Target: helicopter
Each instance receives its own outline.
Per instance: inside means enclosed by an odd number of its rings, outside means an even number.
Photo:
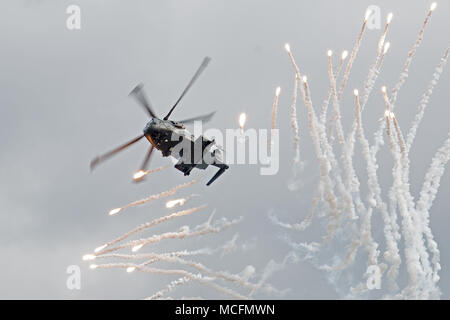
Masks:
[[[143,91],[143,85],[139,84],[130,92],[129,96],[133,96],[144,109],[151,119],[144,128],[142,134],[131,140],[108,152],[94,158],[90,164],[91,171],[99,164],[134,144],[145,137],[150,142],[150,146],[139,170],[134,174],[133,178],[135,182],[139,182],[143,180],[154,149],[161,151],[163,157],[172,156],[178,160],[174,167],[183,172],[185,176],[189,175],[192,169],[196,168],[201,169],[206,169],[210,164],[219,168],[216,173],[207,183],[208,187],[213,182],[230,167],[221,160],[221,150],[215,143],[214,139],[210,140],[201,135],[196,139],[185,127],[185,125],[197,121],[210,121],[216,111],[207,114],[179,121],[168,120],[174,110],[197,79],[212,59],[206,56],[192,78],[178,99],[164,118],[160,119],[155,113],[148,99]]]

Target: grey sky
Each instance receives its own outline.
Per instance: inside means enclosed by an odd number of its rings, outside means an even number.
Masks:
[[[212,57],[211,64],[173,115],[174,120],[219,110],[208,126],[221,129],[236,128],[239,112],[248,113],[247,127],[269,128],[275,87],[282,87],[279,104],[280,148],[280,172],[275,176],[259,176],[259,166],[234,166],[210,187],[203,185],[216,170],[194,171],[191,177],[203,179],[195,187],[181,191],[179,195],[202,194],[187,205],[209,204],[209,208],[200,214],[158,227],[157,232],[175,230],[185,224],[193,226],[204,221],[215,207],[217,217],[245,217],[240,225],[220,234],[201,238],[158,244],[157,251],[220,245],[239,233],[239,244],[252,245],[248,251],[239,250],[220,259],[208,258],[202,261],[217,270],[224,269],[239,273],[249,263],[261,270],[270,259],[281,260],[290,249],[279,237],[287,232],[271,224],[267,216],[272,210],[283,220],[294,222],[306,217],[318,176],[315,158],[307,130],[306,113],[301,102],[297,105],[300,122],[301,155],[306,164],[299,192],[288,192],[287,182],[292,172],[292,134],[289,128],[289,115],[293,81],[293,71],[283,46],[288,41],[300,67],[308,77],[317,106],[328,90],[326,49],[350,50],[359,32],[365,9],[370,5],[380,5],[383,22],[387,12],[395,12],[388,38],[392,45],[372,98],[364,113],[365,129],[372,134],[384,107],[377,91],[382,84],[392,87],[396,81],[407,54],[417,35],[431,1],[228,1],[147,1],[143,0],[121,1],[54,1],[0,1],[0,137],[0,298],[142,298],[162,289],[172,278],[141,274],[127,274],[121,270],[90,270],[80,256],[138,224],[167,213],[162,200],[117,217],[106,216],[109,209],[191,180],[172,168],[151,175],[144,184],[130,184],[131,176],[143,159],[147,144],[142,142],[98,168],[94,174],[89,173],[89,161],[95,156],[139,134],[148,119],[138,104],[126,95],[141,81],[158,114],[164,115],[177,98],[204,56]],[[412,66],[407,83],[399,94],[397,116],[405,131],[413,118],[419,101],[448,43],[450,5],[449,1],[440,1]],[[411,153],[411,187],[414,195],[418,195],[424,175],[435,152],[442,144],[448,133],[450,70],[445,70],[435,91]],[[307,262],[300,261],[273,276],[269,281],[279,289],[289,288],[286,298],[339,298],[325,275]],[[431,226],[441,251],[442,266],[440,285],[445,299],[450,298],[450,243],[448,234],[450,181],[448,171],[441,180],[441,188],[431,212]],[[374,56],[380,31],[368,29],[343,99],[351,106],[353,88],[360,87]],[[74,3],[81,7],[81,30],[69,31],[66,27],[66,7]],[[67,290],[66,285],[66,267],[73,264],[81,266],[81,290]],[[302,233],[287,233],[297,241],[316,241],[324,232],[321,223]],[[180,289],[177,295],[218,297],[197,285]],[[385,148],[379,167],[389,166],[381,178],[384,188],[389,188],[391,161]],[[156,151],[151,163],[152,168],[171,163]],[[354,108],[344,109],[343,115],[347,131]]]

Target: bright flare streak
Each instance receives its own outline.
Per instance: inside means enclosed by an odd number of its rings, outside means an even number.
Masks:
[[[104,249],[107,245],[108,244],[103,244],[105,245],[100,246],[96,248],[95,248],[94,252],[96,253]]]
[[[117,208],[110,210],[109,213],[110,216],[114,215],[118,213],[123,209],[121,208]]]
[[[244,127],[246,121],[246,117],[247,118],[245,113],[241,113],[239,117],[239,125],[241,129]]]
[[[387,19],[387,24],[390,24],[392,20],[393,16],[393,13],[392,12],[388,14]]]
[[[141,178],[145,175],[145,172],[142,170],[137,171],[133,176],[133,179],[136,180],[140,179]]]
[[[386,93],[387,91],[386,86],[382,86],[381,89],[382,93]]]
[[[306,75],[302,77],[302,81],[306,83],[307,81],[307,76]]]
[[[348,51],[346,50],[345,50],[342,52],[341,59],[344,60],[346,59],[348,55]]]
[[[85,261],[93,260],[97,257],[96,256],[91,254],[87,254],[85,255],[81,258]]]
[[[88,267],[91,269],[96,269],[98,266],[96,264],[92,264]]]
[[[278,87],[276,89],[276,96],[278,97],[280,95],[281,89],[282,88]]]
[[[126,272],[129,273],[133,272],[134,270],[135,272],[136,267],[128,267],[127,269],[126,267]]]
[[[386,54],[390,47],[390,42],[386,42],[384,46],[383,54]]]
[[[385,113],[384,114],[386,118],[390,117],[390,111],[389,110],[385,110]]]
[[[390,112],[390,116],[393,120],[395,118],[395,114],[392,112]]]
[[[331,57],[333,53],[333,51],[332,50],[328,50],[327,53],[328,56]]]
[[[132,252],[136,252],[140,250],[143,246],[143,244],[138,244],[140,245],[137,245],[133,247],[132,248]]]
[[[172,208],[177,205],[184,205],[184,204],[186,200],[185,198],[180,198],[182,199],[178,199],[167,201],[166,206],[166,208]]]
[[[366,10],[364,21],[366,22],[372,13],[372,10],[368,9],[367,8],[367,12]]]
[[[437,5],[437,3],[435,2],[433,2],[430,7],[430,11],[434,11],[436,9]]]
[[[359,93],[358,89],[354,89],[354,95],[357,96],[359,95]]]
[[[289,54],[290,52],[290,47],[289,43],[286,43],[285,45],[285,49]]]

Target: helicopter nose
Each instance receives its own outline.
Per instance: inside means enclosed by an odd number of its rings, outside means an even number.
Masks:
[[[148,122],[144,128],[143,130],[144,134],[149,134],[152,130],[152,126],[153,128],[152,122]]]
[[[160,131],[160,129],[156,122],[152,120],[147,123],[144,129],[144,134],[150,134],[155,133]]]

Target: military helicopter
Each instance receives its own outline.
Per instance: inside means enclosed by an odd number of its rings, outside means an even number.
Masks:
[[[129,147],[145,137],[149,141],[151,145],[139,170],[134,175],[134,181],[138,182],[142,181],[145,175],[152,153],[155,148],[162,152],[163,157],[172,156],[179,160],[174,167],[183,172],[185,176],[190,174],[192,168],[206,169],[209,164],[220,168],[216,173],[207,183],[208,186],[217,179],[229,166],[222,161],[220,149],[216,146],[215,141],[201,136],[197,139],[185,128],[185,124],[193,123],[195,121],[209,121],[215,112],[200,116],[178,121],[169,120],[169,118],[176,107],[212,59],[205,57],[194,75],[178,99],[165,117],[161,119],[157,117],[148,99],[143,91],[143,85],[139,84],[130,92],[129,96],[134,96],[139,103],[149,115],[151,119],[146,125],[142,134],[122,145],[100,156],[95,157],[89,165],[92,171],[97,165]]]

